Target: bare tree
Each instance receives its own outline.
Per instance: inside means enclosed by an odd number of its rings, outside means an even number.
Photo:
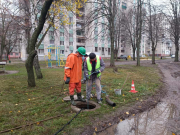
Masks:
[[[170,34],[173,38],[172,42],[173,41],[175,45],[175,60],[173,61],[178,62],[179,60],[179,46],[180,30],[180,1],[178,0],[170,0],[170,6],[171,4],[170,13],[171,14],[170,17],[168,15],[167,18],[169,21],[171,27],[170,32]]]
[[[136,33],[135,24],[136,26],[135,21],[136,17],[135,19],[135,13],[136,13],[134,8],[136,7],[133,7],[132,9],[131,7],[127,13],[123,13],[124,22],[123,20],[122,23],[123,27],[127,30],[124,32],[128,33],[125,35],[127,35],[126,42],[130,43],[132,47],[133,51],[133,59],[135,62],[135,58],[136,44],[135,40],[136,38]]]
[[[98,22],[98,25],[102,25],[102,23],[105,27],[106,33],[107,33],[107,37],[110,37],[111,45],[111,51],[110,66],[115,66],[114,59],[114,51],[115,35],[115,19],[117,12],[117,1],[115,0],[107,0],[101,1],[103,0],[98,0],[93,2],[91,1],[87,1],[87,3],[91,3],[93,6],[93,4],[97,4],[99,6],[97,6],[89,12],[87,16],[87,20],[86,24],[89,25],[93,23],[96,20],[100,18],[105,18],[105,22]],[[100,35],[100,33],[103,33],[101,30],[98,35]]]
[[[134,37],[136,37],[135,41],[136,39],[135,43],[136,41],[137,53],[137,66],[140,66],[140,58],[139,53],[141,41],[142,34],[142,30],[143,18],[144,17],[142,9],[143,1],[142,0],[138,0],[137,4],[136,19],[136,36]]]
[[[116,17],[115,30],[115,37],[114,42],[115,40],[115,46],[114,50],[116,61],[117,61],[119,49],[120,47],[121,40],[123,40],[122,37],[121,33],[123,28],[122,25],[123,18],[122,17],[120,9],[119,11],[118,9]],[[125,32],[124,30],[123,32]]]
[[[11,53],[15,46],[19,48],[20,48],[20,42],[19,44],[20,38],[20,33],[21,35],[20,30],[20,26],[15,22],[13,23],[11,23],[11,25],[8,30],[6,38],[6,44],[5,48],[6,52],[7,57],[6,55],[7,59],[8,59],[8,55]],[[20,17],[15,17],[18,18]]]
[[[0,37],[1,35],[0,44],[0,61],[2,61],[2,58],[3,52],[5,49],[5,47],[7,51],[8,46],[6,45],[9,45],[8,38],[8,33],[11,33],[12,31],[12,25],[11,27],[12,23],[14,25],[16,22],[17,17],[16,17],[19,11],[20,10],[13,5],[15,4],[8,0],[6,2],[2,2],[0,6],[1,6],[0,11],[0,19],[1,17],[0,26]],[[13,10],[11,9],[13,6]]]
[[[150,40],[152,51],[152,64],[155,64],[155,53],[158,42],[161,40],[162,36],[162,31],[163,31],[162,27],[162,23],[161,23],[163,19],[162,13],[159,11],[157,6],[153,5],[152,4],[150,0],[148,2],[148,15],[146,20],[147,26],[147,31],[146,31],[148,35],[147,34],[148,38],[149,42]]]

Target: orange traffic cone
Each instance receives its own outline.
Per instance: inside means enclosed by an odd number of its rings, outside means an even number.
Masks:
[[[135,90],[135,87],[133,79],[132,82],[131,91],[128,92],[134,93],[139,92]]]

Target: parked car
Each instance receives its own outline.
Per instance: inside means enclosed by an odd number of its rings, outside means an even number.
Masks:
[[[120,59],[126,59],[127,61],[127,56],[125,55],[119,55],[121,56],[117,58]]]
[[[171,55],[171,58],[175,58],[175,55]]]
[[[149,58],[145,55],[140,55],[140,59],[147,59]]]

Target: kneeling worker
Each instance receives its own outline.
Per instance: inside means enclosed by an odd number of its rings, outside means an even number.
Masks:
[[[105,68],[105,64],[102,58],[94,53],[90,53],[89,55],[90,56],[86,58],[86,61],[84,65],[84,71],[86,75],[87,78],[86,83],[86,96],[87,100],[90,100],[90,98],[92,87],[93,82],[95,81],[96,87],[97,98],[97,102],[100,104],[102,103],[101,100],[101,86],[100,82],[101,78],[101,73]]]
[[[81,97],[81,85],[82,69],[82,56],[86,55],[86,51],[84,47],[79,47],[76,53],[71,53],[67,58],[64,72],[65,72],[64,78],[65,82],[65,84],[69,84],[69,91],[71,102],[71,104],[75,106],[77,104],[74,101],[74,89],[76,89],[78,100],[78,101],[82,101],[85,102],[86,100]]]

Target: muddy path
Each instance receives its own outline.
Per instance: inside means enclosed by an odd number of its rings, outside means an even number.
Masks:
[[[151,135],[153,134],[158,135],[168,135],[174,133],[177,135],[180,134],[180,115],[179,117],[180,108],[180,63],[173,62],[173,59],[167,59],[165,60],[160,60],[156,61],[157,64],[162,76],[163,86],[153,97],[149,97],[146,101],[136,103],[135,105],[121,109],[110,116],[104,116],[109,118],[98,122],[98,120],[94,123],[99,122],[91,127],[86,127],[82,135],[88,135],[95,134],[94,127],[95,128],[96,126],[99,130],[95,133],[101,135],[136,135],[140,134]],[[141,66],[152,66],[151,61],[141,61]],[[115,64],[122,65],[135,65],[135,62],[119,62]],[[129,115],[126,114],[126,111],[128,111]],[[111,125],[107,124],[111,123]],[[108,64],[110,63],[105,63]]]
[[[173,106],[174,108],[174,110],[172,118],[169,118],[166,124],[166,126],[167,130],[177,134],[180,134],[180,63],[171,62],[168,62],[164,63],[159,63],[158,65],[164,75],[164,79],[165,85],[167,89],[167,95],[162,100],[162,102]]]

